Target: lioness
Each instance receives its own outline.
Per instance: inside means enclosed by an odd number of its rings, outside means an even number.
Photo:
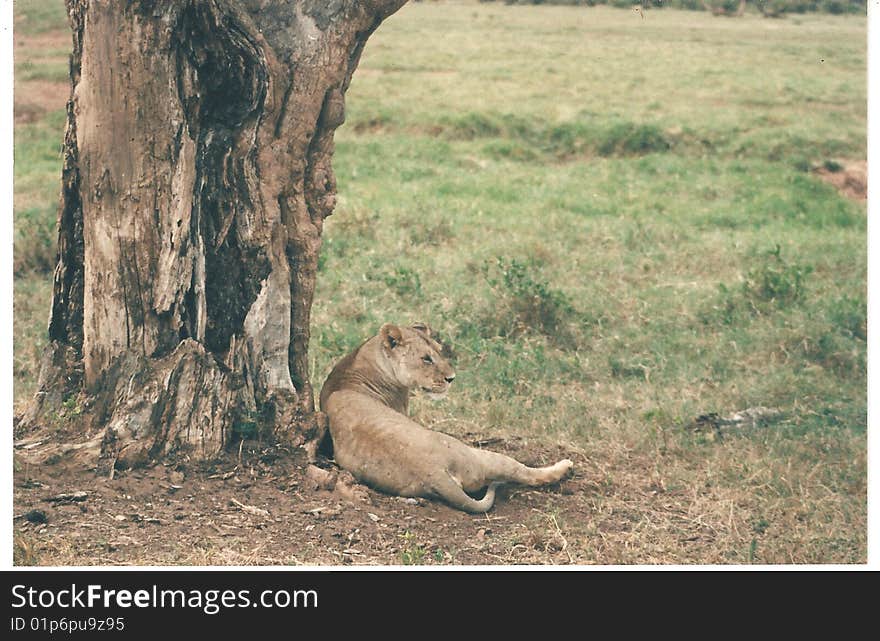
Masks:
[[[473,448],[448,435],[424,428],[406,416],[411,390],[421,389],[434,398],[445,395],[456,374],[441,353],[443,347],[433,338],[431,329],[421,324],[405,327],[385,323],[379,333],[337,363],[324,384],[320,397],[320,408],[327,414],[336,462],[362,482],[389,493],[407,497],[439,497],[455,508],[474,513],[486,512],[493,506],[496,488],[500,483],[513,482],[536,486],[560,481],[574,466],[567,458],[549,467],[530,468],[505,455]],[[474,493],[489,486],[482,500],[473,499],[467,492]]]

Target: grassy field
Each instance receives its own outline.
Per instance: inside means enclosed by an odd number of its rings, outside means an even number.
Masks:
[[[583,473],[615,489],[594,503],[593,523],[612,511],[631,510],[633,525],[614,554],[593,560],[627,563],[626,548],[641,548],[662,562],[675,530],[651,524],[652,511],[638,506],[665,497],[714,532],[713,552],[688,557],[686,542],[676,541],[676,560],[731,563],[864,562],[866,558],[866,203],[841,195],[812,171],[864,160],[866,140],[866,22],[863,17],[807,15],[782,20],[713,18],[705,13],[572,8],[448,2],[410,4],[386,22],[369,42],[348,95],[348,119],[337,135],[339,206],[327,225],[313,318],[313,380],[319,386],[334,361],[388,321],[427,321],[442,333],[456,351],[457,385],[444,404],[416,401],[416,419],[453,434],[477,433],[566,445],[584,453]],[[15,295],[15,394],[17,408],[33,393],[49,295],[65,98],[63,14],[52,2],[16,2]],[[695,418],[761,406],[779,411],[760,425],[696,430]],[[607,542],[611,533],[583,530]]]

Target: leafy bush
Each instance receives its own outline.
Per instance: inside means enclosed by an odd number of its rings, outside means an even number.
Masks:
[[[418,296],[421,292],[421,283],[420,278],[417,272],[405,267],[396,267],[393,272],[384,275],[383,280],[387,286],[399,296],[404,298],[408,296]]]
[[[804,297],[805,278],[812,271],[813,267],[787,263],[781,256],[781,246],[777,244],[773,250],[767,253],[762,263],[749,271],[743,286],[743,296],[754,305],[758,303],[769,303],[781,306],[800,300]]]
[[[514,258],[497,257],[494,262],[487,262],[484,266],[484,275],[494,294],[492,309],[485,319],[485,325],[496,335],[514,338],[533,331],[546,336],[557,346],[569,348],[574,347],[577,341],[570,327],[576,312],[569,298],[562,292],[554,288],[536,272],[537,266],[533,260],[521,261]]]
[[[863,295],[852,297],[844,295],[834,303],[829,314],[830,320],[842,334],[865,341],[867,337],[867,324],[866,301]]]
[[[667,151],[672,146],[659,128],[653,125],[638,125],[628,122],[616,125],[605,132],[600,141],[597,148],[598,153],[603,156],[619,155],[637,155],[655,152]]]
[[[475,112],[470,112],[447,123],[451,130],[452,137],[458,139],[471,140],[476,138],[500,136],[503,130],[503,123],[499,123],[497,119],[489,115]]]
[[[711,3],[713,7],[722,10],[725,15],[734,15],[739,11],[740,5],[740,0],[720,0],[720,2],[717,0],[715,2]]]
[[[818,12],[834,14],[854,13],[866,13],[866,4],[861,0],[757,0],[756,5],[763,14],[770,16],[779,16],[789,13],[809,13]]]
[[[593,153],[603,156],[630,156],[669,151],[677,141],[670,137],[657,125],[626,121],[617,121],[609,124],[599,123],[594,118],[580,118],[572,121],[551,123],[536,117],[525,118],[514,114],[489,114],[470,112],[456,118],[447,118],[438,123],[438,130],[450,139],[459,140],[491,139],[483,149],[494,157],[525,161],[532,161],[544,154],[556,158],[567,158]]]
[[[777,309],[782,309],[803,301],[806,294],[806,278],[813,270],[812,266],[788,262],[781,256],[781,248],[779,244],[759,258],[758,264],[749,269],[740,287],[729,287],[723,283],[719,285],[720,301],[712,307],[712,311],[701,314],[704,322],[709,323],[718,320],[727,325],[733,324],[745,314],[752,315],[765,314]]]
[[[863,377],[866,371],[867,363],[864,345],[854,347],[852,340],[832,331],[826,331],[810,337],[806,340],[802,340],[798,345],[806,359],[836,373],[839,377]]]

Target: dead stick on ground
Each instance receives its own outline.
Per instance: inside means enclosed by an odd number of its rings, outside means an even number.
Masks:
[[[249,514],[260,516],[268,517],[270,515],[268,511],[254,506],[246,505],[233,498],[229,501],[238,507],[243,511]]]
[[[574,560],[571,554],[568,550],[568,541],[562,533],[557,521],[555,515],[550,515],[550,518],[554,527],[555,527],[557,535],[561,538],[562,542],[562,551],[566,552],[570,562],[574,564]]]

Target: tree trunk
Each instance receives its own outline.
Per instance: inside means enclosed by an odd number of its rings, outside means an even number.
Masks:
[[[59,224],[58,256],[49,329],[50,346],[43,362],[39,390],[22,424],[46,428],[63,404],[76,396],[85,412],[77,438],[81,450],[127,465],[144,464],[181,449],[198,459],[215,458],[238,429],[264,423],[297,445],[307,441],[318,426],[308,368],[309,325],[323,221],[334,209],[336,186],[331,164],[334,131],[344,120],[344,96],[368,36],[406,0],[144,0],[124,3],[107,0],[66,0],[73,33]]]

